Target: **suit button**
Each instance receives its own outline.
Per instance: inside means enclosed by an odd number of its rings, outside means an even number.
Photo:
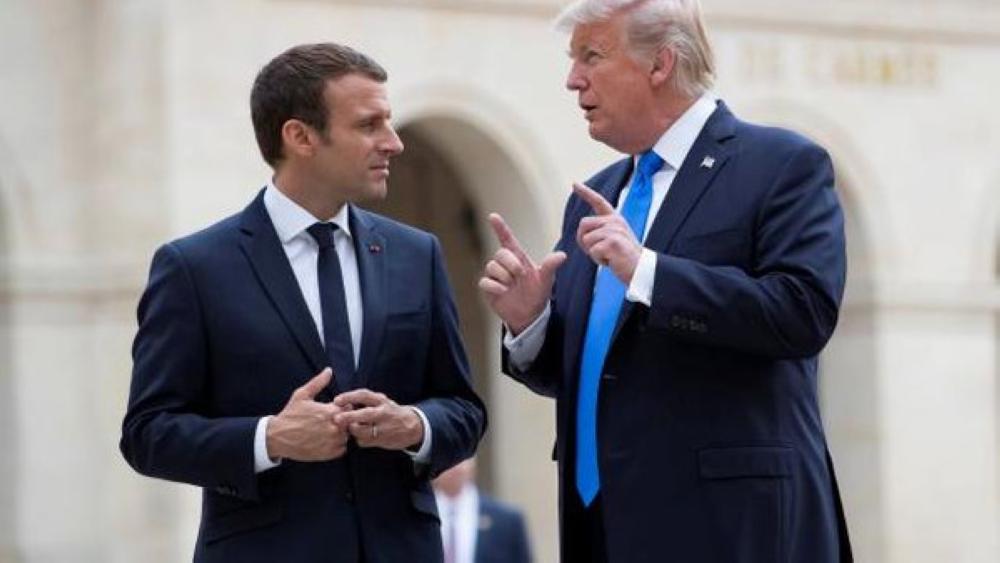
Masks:
[[[347,492],[346,490],[344,497],[347,502],[353,504],[354,500],[354,494],[353,490],[348,490]]]

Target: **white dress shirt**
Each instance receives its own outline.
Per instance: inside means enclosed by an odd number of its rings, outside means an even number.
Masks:
[[[457,497],[450,497],[436,490],[435,495],[441,522],[442,545],[447,549],[451,527],[455,525],[455,535],[456,545],[452,547],[454,555],[454,563],[474,563],[479,521],[479,496],[477,488],[471,484],[466,484]]]
[[[715,96],[706,92],[693,104],[679,118],[657,141],[652,150],[664,160],[663,167],[652,176],[652,198],[644,231],[640,239],[644,241],[682,163],[710,117],[717,107]],[[508,332],[504,340],[512,365],[519,370],[526,370],[537,356],[544,342],[547,325],[551,312],[548,303],[542,314],[520,334],[515,337]],[[626,291],[626,300],[650,306],[655,277],[656,251],[643,247],[632,281]],[[617,209],[619,213],[629,193],[639,155],[633,157],[633,172],[618,198]]]
[[[321,342],[325,342],[317,272],[318,244],[306,230],[318,221],[314,216],[285,195],[269,180],[264,193],[263,202],[290,264],[311,316],[316,326]],[[335,224],[338,228],[334,233],[334,243],[342,273],[352,345],[356,368],[360,352],[363,322],[362,296],[356,256],[350,228],[348,205],[344,205],[328,222]],[[281,462],[269,459],[266,449],[266,426],[271,417],[260,418],[256,430],[254,444],[255,471],[260,472],[276,466]],[[431,430],[425,415],[418,408],[413,407],[421,419],[424,429],[424,440],[419,451],[409,452],[416,462],[426,462],[429,457],[431,438]]]

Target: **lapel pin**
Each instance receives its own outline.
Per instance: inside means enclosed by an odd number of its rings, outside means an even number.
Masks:
[[[370,253],[377,254],[381,252],[382,251],[382,247],[380,245],[372,243],[373,244],[369,244],[368,249]]]
[[[702,168],[709,169],[713,168],[715,161],[714,157],[709,156],[705,156],[700,165]]]

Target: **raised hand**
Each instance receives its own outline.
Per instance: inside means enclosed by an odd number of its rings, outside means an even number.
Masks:
[[[268,455],[271,459],[282,458],[298,461],[324,461],[340,457],[345,453],[348,436],[347,430],[336,423],[334,417],[345,409],[339,405],[316,402],[314,397],[329,385],[332,375],[331,368],[326,368],[293,392],[288,402],[281,412],[268,421],[266,435],[266,444]]]
[[[551,294],[556,271],[565,262],[566,254],[562,251],[549,253],[538,265],[529,257],[511,230],[499,214],[493,213],[489,215],[489,221],[500,244],[500,248],[486,265],[478,285],[485,295],[488,304],[514,334],[518,334],[526,328],[543,312]]]
[[[595,214],[581,219],[578,227],[576,240],[581,248],[598,264],[610,268],[614,275],[627,286],[630,284],[641,255],[642,247],[627,222],[602,195],[585,185],[574,184],[574,192],[592,208]]]

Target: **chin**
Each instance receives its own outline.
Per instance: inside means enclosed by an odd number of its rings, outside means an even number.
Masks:
[[[368,190],[366,190],[366,199],[373,200],[383,200],[386,198],[388,190],[387,183],[384,181],[377,184],[370,186]]]
[[[617,148],[608,134],[604,131],[590,127],[589,133],[592,139],[608,146],[617,150]]]

